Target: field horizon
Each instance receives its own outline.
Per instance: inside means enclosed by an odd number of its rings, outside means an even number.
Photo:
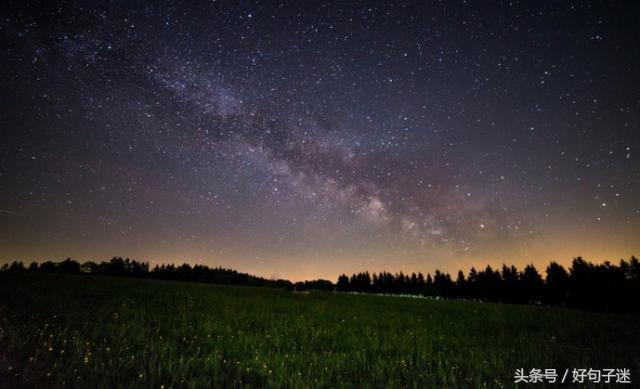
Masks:
[[[198,264],[164,264],[151,267],[149,263],[128,258],[116,257],[103,262],[88,261],[81,263],[70,258],[59,262],[31,262],[28,266],[19,261],[0,266],[0,272],[17,273],[25,272],[123,276],[127,277],[185,281],[217,284],[279,287],[297,291],[316,290],[437,297],[483,301],[562,306],[597,311],[640,314],[640,306],[634,296],[640,293],[640,262],[633,254],[628,261],[623,259],[617,264],[608,262],[594,263],[586,261],[581,257],[575,257],[567,269],[555,261],[550,262],[542,274],[532,263],[520,269],[513,265],[494,269],[489,265],[482,269],[471,268],[467,274],[461,270],[454,276],[436,269],[434,273],[410,273],[382,271],[378,273],[363,271],[351,275],[341,274],[335,283],[330,280],[322,279],[294,282],[284,279],[270,279],[232,269]]]
[[[578,311],[557,307],[487,303],[442,299],[418,299],[312,291],[297,293],[278,288],[233,286],[102,276],[83,276],[63,274],[4,273],[0,275],[0,344],[5,352],[0,359],[3,374],[14,387],[242,387],[498,387],[513,386],[516,369],[630,368],[634,372],[639,368],[640,330],[635,316]]]

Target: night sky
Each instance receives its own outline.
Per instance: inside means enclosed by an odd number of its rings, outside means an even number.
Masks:
[[[1,10],[0,263],[15,260],[104,260],[116,255],[157,263],[183,262],[219,265],[267,277],[334,279],[343,271],[466,271],[471,266],[533,263],[542,268],[553,259],[565,264],[578,254],[591,261],[618,260],[640,252],[640,6],[634,1],[491,2],[487,1],[391,2],[85,1],[10,1]]]

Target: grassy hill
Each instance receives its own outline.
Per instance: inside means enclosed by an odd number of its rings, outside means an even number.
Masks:
[[[637,317],[573,311],[555,308],[342,294],[321,292],[295,293],[272,288],[236,287],[108,277],[35,274],[0,274],[0,367],[6,384],[42,387],[219,387],[248,386],[271,387],[482,387],[513,387],[515,368],[558,368],[631,368],[632,374],[640,369],[640,330]]]

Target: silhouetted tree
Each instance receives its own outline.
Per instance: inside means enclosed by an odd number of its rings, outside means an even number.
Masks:
[[[56,264],[55,264],[51,261],[46,261],[39,265],[38,271],[43,272],[55,272],[56,270]]]
[[[349,286],[349,279],[345,274],[341,274],[343,275],[340,275],[337,282],[336,289],[339,291],[348,291],[350,290]]]
[[[457,277],[455,283],[456,297],[461,298],[467,297],[467,282],[465,278],[464,274],[462,270],[458,271]]]
[[[88,261],[80,265],[80,269],[82,273],[94,274],[98,273],[99,267],[97,263],[92,261]]]
[[[537,303],[541,302],[542,298],[542,294],[543,282],[542,278],[533,264],[528,264],[525,268],[520,277],[522,284],[522,289],[523,289],[526,302],[531,303]]]
[[[525,302],[521,287],[520,286],[519,272],[515,266],[508,266],[504,264],[501,271],[502,287],[502,301],[512,303],[520,303]]]
[[[335,288],[334,284],[328,280],[319,279],[315,280],[294,283],[295,290],[299,291],[316,290],[321,291],[325,291],[329,292],[334,290]]]
[[[590,298],[592,300],[592,292],[590,288],[592,284],[593,274],[593,266],[582,259],[582,257],[577,257],[572,262],[570,269],[570,289],[568,299],[568,303],[577,307],[588,307]]]
[[[14,272],[21,272],[25,271],[25,268],[22,262],[20,261],[13,261],[9,266],[7,270],[7,271]]]
[[[562,266],[555,262],[551,262],[546,270],[546,288],[545,299],[547,303],[554,304],[564,304],[567,298],[569,290],[569,275],[566,270]]]
[[[76,261],[72,260],[71,258],[67,258],[66,260],[61,262],[56,266],[58,272],[74,274],[80,273],[80,264]]]

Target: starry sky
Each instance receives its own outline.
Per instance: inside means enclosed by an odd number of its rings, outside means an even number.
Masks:
[[[0,262],[73,258],[103,260],[118,254],[154,263],[183,262],[220,265],[263,276],[292,279],[329,278],[356,271],[455,271],[473,266],[533,263],[541,267],[553,259],[565,264],[579,254],[592,261],[616,260],[640,253],[640,35],[638,2],[540,1],[335,2],[115,1],[10,1],[1,11],[0,210]]]

